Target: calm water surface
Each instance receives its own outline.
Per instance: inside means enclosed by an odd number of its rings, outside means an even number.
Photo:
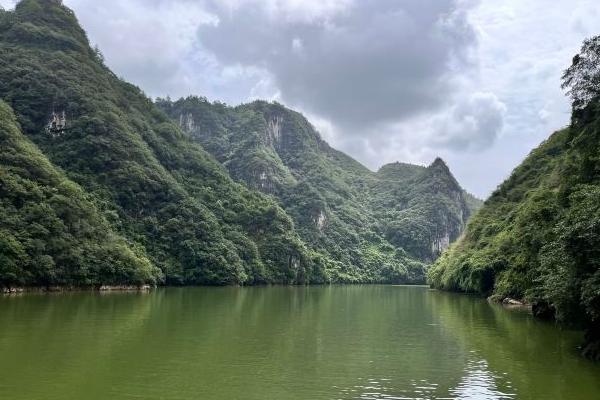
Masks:
[[[85,293],[50,295],[31,294],[14,297],[0,297],[0,399],[369,399],[600,399],[600,367],[578,357],[575,348],[581,336],[532,319],[529,315],[505,310],[474,297],[431,291],[423,287],[381,286],[333,286],[323,287],[201,288],[161,289],[148,293]]]

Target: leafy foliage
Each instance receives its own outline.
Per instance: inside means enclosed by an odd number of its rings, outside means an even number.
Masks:
[[[564,71],[563,77],[562,88],[567,90],[567,94],[571,97],[573,109],[577,111],[585,108],[589,102],[600,95],[600,36],[596,36],[585,40],[581,49],[580,53],[575,56],[572,61],[572,65]]]
[[[572,123],[569,128],[555,133],[535,150],[490,197],[469,224],[464,235],[438,260],[429,272],[429,280],[433,286],[444,289],[474,292],[501,297],[525,298],[534,304],[534,312],[545,315],[553,314],[558,321],[587,327],[590,332],[595,332],[595,340],[600,339],[600,226],[600,98],[597,93],[591,97],[591,90],[587,85],[597,81],[600,54],[597,50],[597,38],[585,41],[582,53],[565,75],[564,87],[572,87],[570,94],[575,97]],[[598,349],[593,357],[600,357]]]
[[[155,283],[162,278],[160,271],[151,264],[141,248],[132,245],[114,231],[82,189],[52,165],[30,141],[21,133],[14,115],[8,105],[0,101],[0,199],[0,282],[6,285],[93,286],[104,284],[127,283],[136,284]]]

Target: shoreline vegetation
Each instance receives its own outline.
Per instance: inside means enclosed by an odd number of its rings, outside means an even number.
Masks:
[[[111,285],[89,286],[46,286],[24,287],[4,287],[0,288],[0,294],[6,295],[30,293],[56,293],[79,292],[108,292],[131,291],[149,291],[158,287],[160,287],[155,285],[144,284],[140,285]]]
[[[587,357],[600,362],[600,63],[600,36],[585,40],[579,54],[574,57],[571,66],[564,72],[562,86],[573,101],[570,126],[554,133],[534,150],[491,195],[470,221],[464,233],[429,269],[428,278],[432,286],[444,290],[475,293],[495,299],[518,299],[531,305],[533,316],[554,320],[566,326],[584,329],[587,334],[581,352]]]
[[[77,286],[22,286],[0,287],[0,295],[24,294],[29,293],[60,293],[83,292],[104,292],[139,291],[149,291],[162,288],[187,288],[202,287],[206,288],[243,287],[269,287],[273,286],[290,287],[316,287],[342,285],[379,285],[400,286],[429,287],[429,285],[420,283],[392,284],[386,283],[358,282],[352,283],[335,283],[305,284],[290,284],[268,283],[257,285],[152,285],[148,284],[132,285],[123,285],[119,284],[115,285]]]
[[[207,287],[231,287],[232,285],[163,285],[151,285],[147,284],[129,285],[115,284],[117,285],[75,286],[43,286],[21,287],[0,287],[0,295],[14,295],[30,293],[62,293],[85,292],[147,292],[155,289],[166,288]],[[532,305],[524,300],[518,300],[507,297],[490,296],[486,299],[488,303],[502,305],[504,309],[523,311],[533,314]],[[342,285],[378,285],[401,286],[427,287],[433,290],[438,290],[426,284],[416,283],[396,284],[367,282],[363,283],[358,282],[350,284],[342,282]],[[261,287],[280,286],[291,287],[328,286],[337,284],[327,283],[323,284],[300,285],[280,284],[274,284],[252,285],[247,286],[241,285],[237,285],[237,287]]]

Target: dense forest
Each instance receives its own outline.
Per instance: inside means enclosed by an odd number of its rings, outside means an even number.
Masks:
[[[81,188],[50,163],[46,157],[23,135],[9,106],[0,101],[0,209],[0,273],[5,283],[32,282],[53,285],[63,285],[132,282],[136,283],[155,282],[161,279],[161,272],[152,265],[141,249],[130,246],[127,241],[113,230],[98,209]]]
[[[585,41],[581,51],[563,75],[563,88],[567,89],[573,103],[571,123],[569,127],[555,133],[530,154],[527,158],[491,196],[469,224],[464,234],[434,265],[429,274],[430,283],[437,288],[481,293],[499,300],[509,297],[529,301],[536,315],[587,328],[587,343],[583,351],[589,356],[600,360],[600,71],[600,36]]]
[[[436,259],[449,243],[459,236],[468,218],[481,203],[461,188],[443,161],[438,159],[428,167],[397,163],[384,166],[376,174],[345,154],[330,147],[303,116],[277,103],[258,101],[236,107],[228,107],[221,103],[212,103],[201,97],[189,97],[181,100],[158,99],[157,103],[180,127],[188,136],[199,143],[225,166],[235,180],[275,198],[292,218],[301,237],[309,246],[325,256],[330,267],[347,281],[402,282],[421,282],[427,264]]]
[[[458,237],[478,201],[463,191],[441,159],[426,167],[392,164],[375,173],[326,144],[303,116],[278,104],[256,102],[231,108],[196,96],[174,102],[167,100],[152,101],[138,88],[117,77],[105,64],[101,52],[91,47],[73,12],[57,0],[22,0],[13,11],[0,10],[0,105],[2,152],[0,156],[0,286],[97,286],[105,284],[229,284],[359,282],[424,282],[426,268],[452,240]]]

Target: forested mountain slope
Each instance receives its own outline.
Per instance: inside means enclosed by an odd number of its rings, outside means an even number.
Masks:
[[[81,188],[66,177],[63,172],[55,168],[33,143],[22,134],[10,107],[0,100],[0,198],[0,272],[1,282],[8,286],[32,285],[36,284],[69,286],[126,283],[136,284],[160,281],[161,272],[152,265],[141,249],[132,246],[113,230]]]
[[[398,163],[385,165],[379,170],[370,191],[371,203],[374,213],[391,244],[402,247],[412,255],[429,262],[434,260],[454,241],[460,236],[468,219],[481,205],[481,201],[464,191],[453,176],[444,161],[438,158],[429,166],[423,167]]]
[[[68,177],[83,187],[114,229],[129,240],[132,246],[144,249],[150,261],[163,272],[167,283],[222,284],[237,283],[322,281],[326,279],[320,266],[295,233],[290,219],[277,204],[260,193],[248,190],[231,180],[226,170],[199,146],[191,143],[169,119],[137,88],[119,79],[102,64],[101,56],[89,47],[85,32],[80,28],[73,13],[56,0],[23,0],[12,12],[0,12],[0,97],[13,107],[24,132],[54,164],[62,168]],[[59,117],[51,127],[53,112]],[[62,125],[63,112],[67,125]]]
[[[252,188],[274,196],[292,217],[301,236],[311,247],[328,256],[333,268],[350,279],[354,276],[369,280],[386,281],[386,275],[400,281],[407,271],[409,281],[418,280],[426,263],[433,261],[462,231],[466,221],[478,204],[458,184],[443,161],[439,158],[428,168],[406,164],[391,164],[374,173],[353,159],[329,146],[302,115],[279,104],[259,101],[235,107],[209,102],[201,97],[190,97],[176,101],[160,99],[156,103],[178,123],[183,130],[226,166],[232,177]]]
[[[1,168],[11,171],[10,180],[27,179],[49,190],[40,201],[53,208],[52,188],[64,181],[74,188],[72,197],[90,214],[79,219],[90,229],[63,221],[64,243],[58,248],[52,236],[29,225],[27,202],[4,190],[0,192],[7,215],[23,215],[6,222],[3,256],[11,259],[0,272],[0,285],[56,285],[95,286],[106,283],[228,284],[350,282],[423,282],[426,267],[460,232],[471,211],[469,198],[440,159],[428,167],[408,166],[406,172],[390,165],[375,173],[326,144],[303,116],[280,105],[260,101],[232,108],[198,98],[153,103],[138,88],[116,77],[104,64],[100,51],[92,49],[73,12],[57,0],[22,0],[13,11],[0,11],[0,97],[7,107],[6,128],[45,162],[43,169],[58,177],[48,181],[22,167],[15,178],[13,159],[2,157]],[[64,261],[62,252],[67,248],[81,256]],[[58,219],[70,218],[55,210]]]
[[[491,196],[469,224],[463,237],[453,245],[435,264],[429,273],[430,282],[434,287],[480,293],[501,299],[507,297],[527,300],[533,304],[534,313],[588,328],[588,345],[584,351],[592,357],[600,358],[600,248],[600,93],[597,64],[600,59],[600,38],[595,38],[585,43],[582,53],[574,59],[573,65],[565,74],[565,82],[574,100],[572,122],[569,128],[555,133],[530,154],[527,158]],[[576,93],[573,89],[579,89],[584,93]],[[592,68],[585,69],[588,61]]]

